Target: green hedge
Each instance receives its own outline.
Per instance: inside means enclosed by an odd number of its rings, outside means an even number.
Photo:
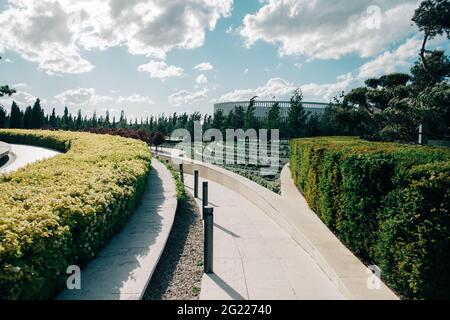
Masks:
[[[379,265],[382,270],[382,276],[390,286],[405,298],[420,299],[450,298],[450,149],[383,143],[369,142],[354,138],[333,137],[326,138],[299,139],[291,141],[290,165],[295,183],[303,193],[311,207],[348,247],[366,263]]]
[[[138,204],[145,189],[148,174],[151,168],[151,154],[146,144],[140,141],[104,135],[49,131],[0,130],[0,140],[5,142],[27,144],[50,148],[66,152],[53,158],[35,163],[8,175],[0,176],[0,299],[44,299],[52,297],[65,283],[67,277],[66,270],[69,265],[84,265],[103,247],[110,238],[122,228]]]

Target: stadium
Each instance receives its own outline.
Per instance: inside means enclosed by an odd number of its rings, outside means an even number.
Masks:
[[[266,118],[272,106],[277,102],[279,103],[280,107],[280,112],[281,118],[285,119],[288,117],[290,106],[290,101],[255,101],[255,116],[260,119]],[[243,107],[245,111],[248,107],[250,101],[238,101],[236,102],[225,102],[214,104],[214,112],[221,110],[223,111],[224,115],[227,115],[238,107]],[[309,102],[303,102],[303,106],[308,113],[309,111],[312,116],[314,114],[321,115],[325,112],[325,110],[329,105],[329,103]]]

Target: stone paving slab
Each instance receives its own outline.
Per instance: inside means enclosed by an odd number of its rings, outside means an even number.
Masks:
[[[137,300],[141,299],[161,256],[173,225],[177,204],[175,184],[171,174],[164,165],[153,158],[151,172],[148,179],[148,185],[141,204],[122,231],[112,239],[108,245],[81,271],[81,290],[65,290],[56,298],[62,300]]]
[[[314,261],[310,255],[301,247],[278,225],[260,209],[238,193],[219,184],[209,181],[209,200],[215,204],[214,219],[215,223],[214,234],[214,275],[203,275],[200,299],[205,300],[229,299],[234,300],[256,300],[260,299],[275,300],[297,300],[301,299],[340,300],[344,298],[338,289]],[[193,176],[186,175],[185,180],[189,191],[193,193]],[[206,180],[200,179],[200,187],[199,194],[202,194],[202,182]],[[197,199],[198,205],[201,206],[201,199]]]

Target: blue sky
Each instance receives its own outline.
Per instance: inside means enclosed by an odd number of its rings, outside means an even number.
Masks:
[[[115,116],[123,109],[129,117],[143,117],[153,114],[200,111],[211,113],[214,102],[247,99],[256,94],[263,99],[286,99],[296,87],[302,88],[306,100],[329,101],[334,95],[362,84],[364,79],[388,72],[408,70],[417,57],[421,36],[409,20],[420,1],[414,0],[352,0],[315,0],[234,0],[78,0],[8,1],[0,0],[0,27],[6,35],[0,39],[0,53],[3,57],[0,67],[0,82],[14,85],[19,92],[13,98],[23,107],[31,103],[35,97],[41,98],[47,111],[54,107],[60,112],[66,104],[72,113],[81,108],[84,113],[102,113],[108,109]],[[448,49],[450,43],[445,39],[436,39],[431,45]],[[8,110],[12,99],[2,99],[1,102]]]

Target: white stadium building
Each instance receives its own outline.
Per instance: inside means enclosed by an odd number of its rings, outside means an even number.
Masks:
[[[267,118],[269,111],[274,104],[278,102],[280,106],[280,112],[282,119],[287,119],[290,107],[290,101],[255,101],[254,105],[255,107],[255,117],[262,119]],[[214,104],[214,112],[221,110],[223,111],[224,115],[228,115],[232,111],[234,111],[238,107],[242,107],[245,111],[249,105],[249,101],[239,101],[237,102],[228,102],[218,103]],[[309,112],[312,116],[312,114],[323,115],[326,109],[329,105],[329,103],[307,102],[302,102],[303,106],[306,112]]]

